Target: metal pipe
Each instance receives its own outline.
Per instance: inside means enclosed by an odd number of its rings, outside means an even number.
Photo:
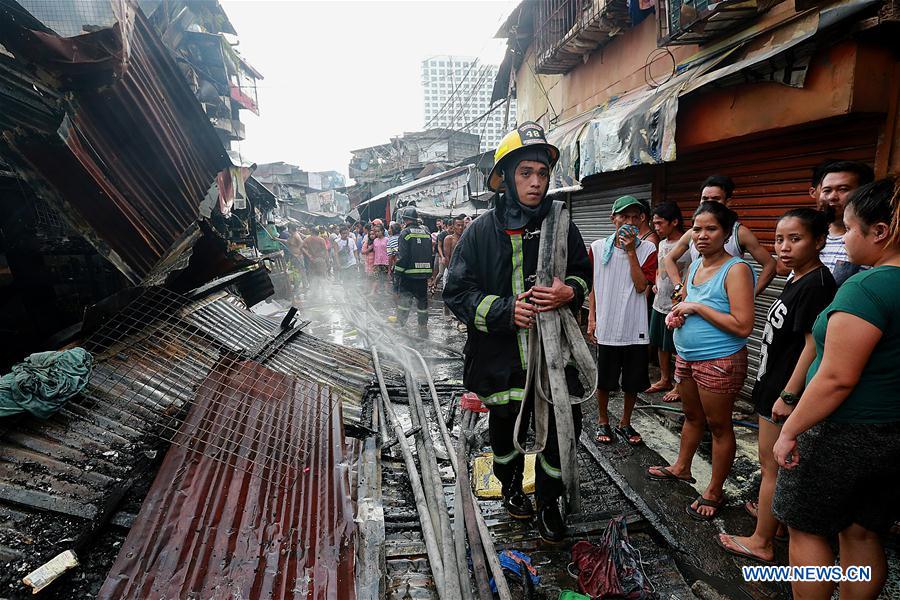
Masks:
[[[468,475],[468,470],[465,466],[467,462],[469,436],[472,426],[474,413],[470,411],[465,411],[464,417],[461,419],[457,462],[465,467],[457,471],[457,505],[461,502],[463,511],[461,515],[457,513],[457,518],[462,518],[468,535],[470,551],[479,596],[481,600],[493,600],[488,577],[483,546],[475,515],[476,508]],[[491,552],[495,552],[492,547]]]
[[[497,556],[494,544],[478,504],[471,490],[471,484],[464,487],[467,493],[467,502],[471,504],[474,515],[481,544],[486,556],[496,583],[501,600],[509,600],[511,596]],[[467,468],[465,459],[460,463],[455,454],[448,450],[453,447],[448,430],[440,417],[438,417],[440,431],[452,465],[457,478],[464,477],[468,482],[468,473],[462,474]],[[424,360],[418,352],[413,349],[406,347],[418,357],[422,365],[429,387],[437,414],[441,415],[439,400],[433,378]],[[470,551],[472,545],[470,536]],[[474,413],[469,413],[475,418]]]
[[[377,350],[374,346],[371,350],[374,368],[381,392],[382,409],[398,440],[409,476],[418,515],[422,525],[423,535],[430,566],[436,585],[439,597],[443,597],[444,568],[440,551],[437,545],[436,538],[421,482],[417,472],[414,459],[407,440],[403,435],[403,429],[390,401],[385,385]]]
[[[418,386],[411,372],[407,369],[407,390],[410,404],[409,411],[411,416],[415,415],[414,426],[418,423],[422,428],[418,435],[423,452],[419,452],[419,461],[424,481],[430,484],[425,490],[427,499],[430,490],[432,496],[430,504],[433,508],[437,524],[436,529],[440,534],[438,540],[443,550],[444,580],[445,592],[452,598],[461,598],[461,589],[469,585],[468,570],[465,571],[465,581],[461,583],[462,569],[457,563],[449,512],[438,466],[432,437],[428,428],[428,421]]]

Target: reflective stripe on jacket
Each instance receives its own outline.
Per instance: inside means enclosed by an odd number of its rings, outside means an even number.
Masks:
[[[530,289],[534,283],[540,238],[540,223],[531,223],[523,230],[503,230],[494,213],[491,209],[474,220],[460,238],[451,258],[443,298],[448,308],[469,327],[465,350],[464,386],[475,393],[488,405],[500,405],[523,400],[529,331],[517,328],[513,319],[516,296]],[[591,265],[580,232],[572,222],[568,234],[568,261],[565,282],[576,292],[569,308],[578,312],[592,285]],[[573,370],[566,369],[572,393],[578,393],[579,386]]]

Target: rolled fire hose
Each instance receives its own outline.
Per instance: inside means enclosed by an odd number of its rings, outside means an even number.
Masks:
[[[535,445],[531,448],[523,448],[519,441],[526,401],[522,401],[512,437],[516,448],[521,453],[541,453],[546,446],[551,406],[554,413],[560,459],[561,473],[569,514],[581,512],[581,506],[577,452],[577,442],[571,407],[594,396],[597,380],[597,366],[571,310],[566,306],[550,311],[537,313],[536,325],[529,335],[524,399],[534,396]],[[563,282],[566,276],[569,215],[564,203],[560,201],[553,201],[551,209],[542,223],[535,285],[549,287],[556,276]],[[580,398],[570,398],[564,368],[573,360],[580,380],[587,394]]]

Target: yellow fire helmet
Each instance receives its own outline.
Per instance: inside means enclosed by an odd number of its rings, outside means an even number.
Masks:
[[[560,154],[558,148],[547,142],[544,132],[541,126],[534,122],[529,121],[522,124],[516,129],[507,134],[500,142],[494,156],[494,165],[488,179],[488,186],[490,190],[497,192],[503,192],[505,187],[502,171],[509,157],[514,156],[520,149],[528,147],[543,147],[549,152],[551,171],[557,162]]]

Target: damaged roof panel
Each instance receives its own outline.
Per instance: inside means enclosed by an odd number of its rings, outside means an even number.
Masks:
[[[253,361],[221,364],[201,386],[192,410],[176,437],[98,598],[192,597],[291,598],[354,598],[353,514],[340,420],[330,389],[271,370]]]
[[[133,282],[145,276],[199,216],[199,204],[218,172],[230,165],[227,153],[168,50],[138,8],[126,0],[110,0],[118,19],[116,26],[67,39],[33,28],[34,24],[21,17],[22,8],[10,0],[1,0],[0,7],[7,19],[0,19],[0,43],[13,52],[25,73],[35,68],[59,80],[61,89],[72,92],[65,103],[66,117],[54,133],[25,129],[5,132],[6,142],[22,163],[50,182],[48,193],[67,212],[74,211],[97,235],[87,237]]]

